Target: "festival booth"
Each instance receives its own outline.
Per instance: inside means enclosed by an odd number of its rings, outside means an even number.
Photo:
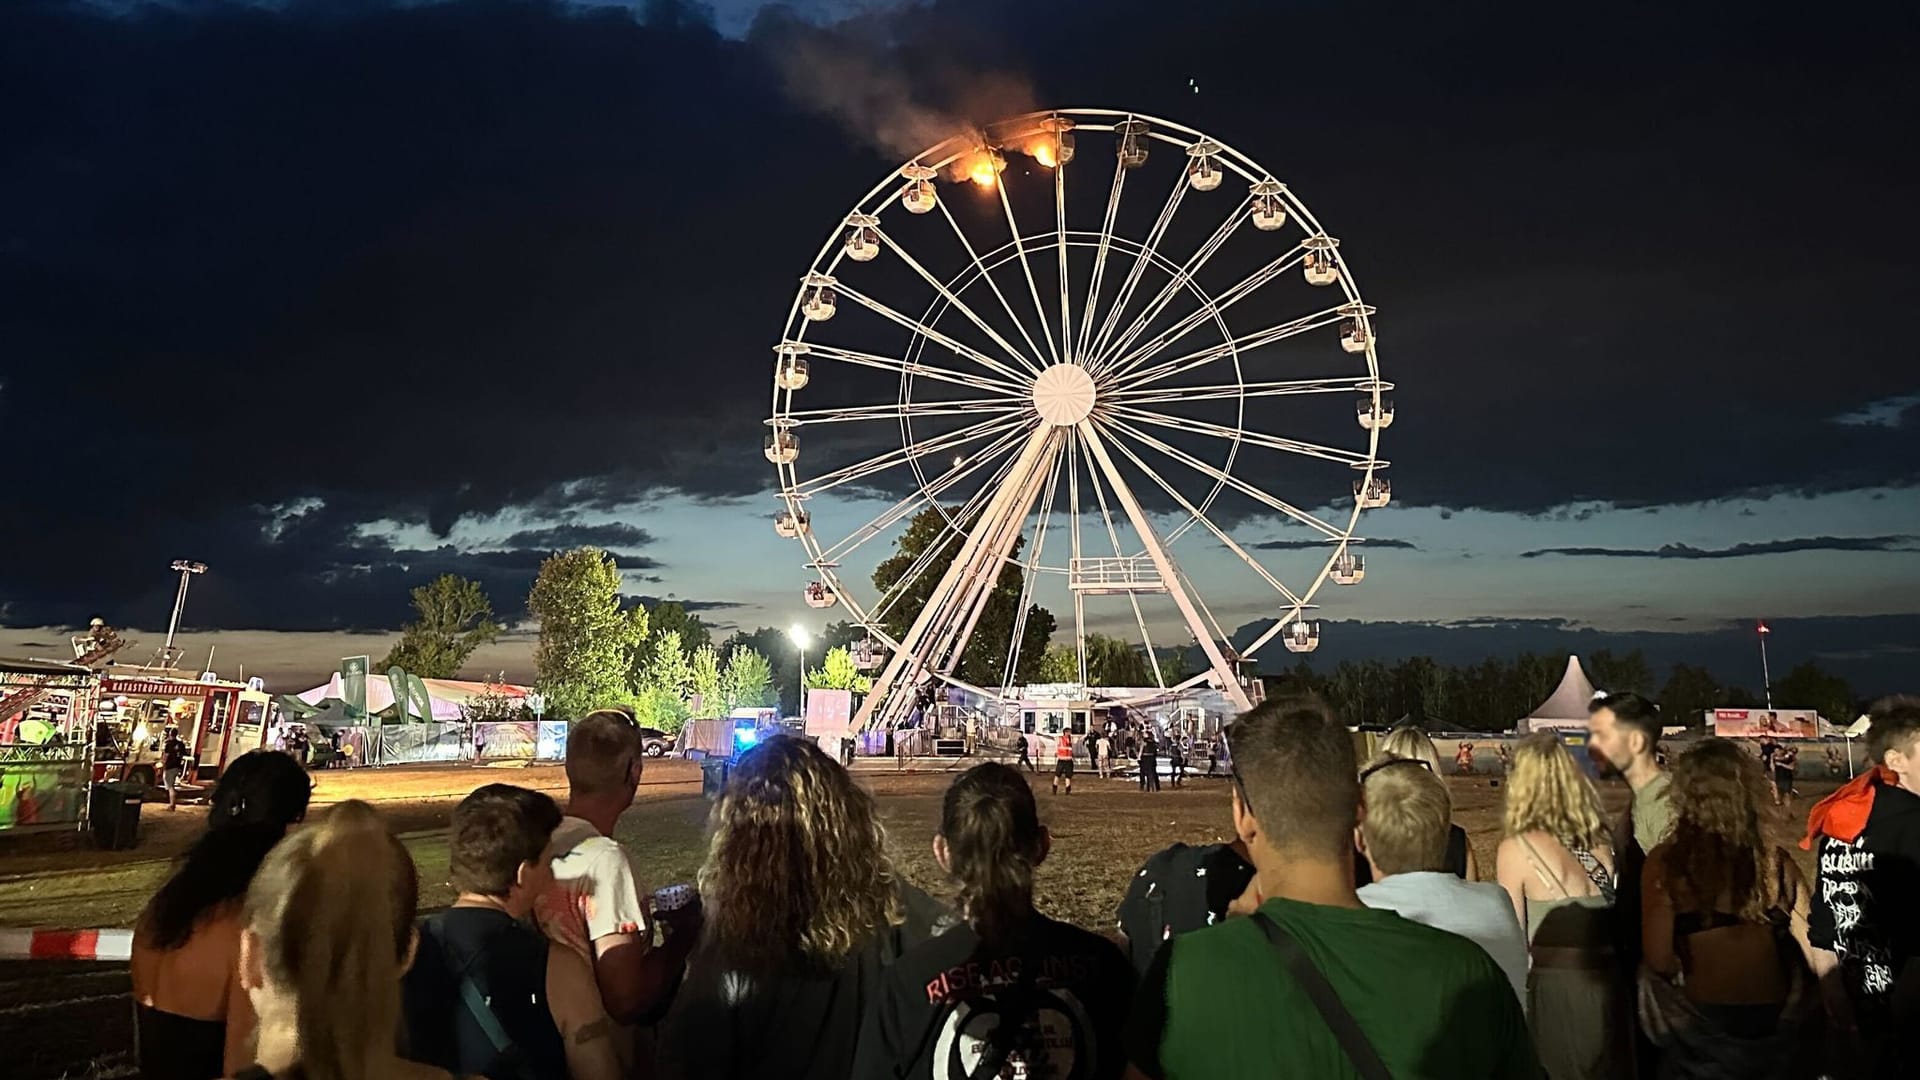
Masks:
[[[469,723],[465,711],[477,699],[489,694],[505,697],[512,704],[530,707],[531,688],[522,685],[406,676],[417,684],[403,701],[389,676],[355,676],[335,671],[327,683],[292,696],[289,702],[304,706],[294,718],[320,732],[343,764],[382,765],[473,760],[560,760],[564,759],[567,724],[534,720]],[[363,694],[365,703],[348,704]]]
[[[97,693],[97,676],[89,667],[57,661],[0,659],[0,702],[10,703],[0,718],[0,835],[78,828],[83,823],[91,768],[91,743],[82,726]]]

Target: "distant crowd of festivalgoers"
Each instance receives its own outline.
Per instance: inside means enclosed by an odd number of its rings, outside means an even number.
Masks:
[[[1504,1077],[1884,1077],[1920,1075],[1911,1037],[1920,995],[1920,698],[1877,703],[1863,740],[1871,766],[1794,821],[1756,753],[1721,738],[1694,741],[1661,766],[1659,714],[1643,696],[1596,697],[1583,753],[1631,795],[1614,818],[1560,736],[1534,733],[1512,747],[1498,844],[1488,867],[1457,823],[1435,745],[1411,726],[1388,733],[1373,760],[1357,760],[1353,733],[1315,698],[1263,701],[1225,729],[1224,843],[1166,848],[1137,869],[1102,935],[1051,918],[1035,908],[1035,878],[1073,835],[1050,833],[1018,764],[980,763],[951,779],[933,836],[892,839],[930,849],[948,884],[929,894],[906,881],[866,786],[810,740],[777,736],[741,755],[710,810],[708,849],[695,883],[648,889],[664,871],[627,851],[614,827],[635,799],[645,759],[635,722],[621,711],[594,712],[571,729],[565,801],[499,782],[478,787],[453,810],[446,847],[453,906],[421,918],[417,864],[371,806],[344,802],[305,825],[311,781],[289,754],[256,750],[229,766],[213,793],[207,827],[138,918],[131,964],[140,1071],[149,1080],[254,1080],[730,1078]],[[1054,778],[1071,789],[1072,739]]]

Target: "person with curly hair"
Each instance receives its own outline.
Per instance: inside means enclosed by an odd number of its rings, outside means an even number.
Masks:
[[[1529,937],[1532,963],[1528,985],[1528,1014],[1542,1065],[1555,1080],[1620,1076],[1624,1050],[1620,1037],[1627,1029],[1615,988],[1619,975],[1611,940],[1615,884],[1612,841],[1596,793],[1556,734],[1539,732],[1519,742],[1514,752],[1504,808],[1504,837],[1496,854],[1496,873]]]
[[[741,756],[710,814],[710,849],[697,878],[705,919],[681,989],[661,1027],[659,1073],[669,1078],[844,1078],[852,1067],[857,1032],[887,964],[941,929],[939,905],[901,880],[885,852],[885,835],[871,795],[813,742],[784,736],[772,738]]]
[[[1794,1039],[1817,1000],[1809,975],[1813,952],[1807,937],[1811,890],[1784,844],[1782,827],[1763,767],[1757,759],[1726,739],[1709,738],[1680,755],[1672,775],[1674,822],[1669,839],[1649,853],[1641,887],[1643,950],[1641,1019],[1648,1036],[1662,1048],[1661,1075],[1689,1077],[1780,1077],[1795,1075]]]

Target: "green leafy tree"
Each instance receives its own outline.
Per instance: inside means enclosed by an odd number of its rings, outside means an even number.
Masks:
[[[690,612],[681,601],[664,600],[656,603],[648,609],[648,621],[650,632],[655,635],[672,632],[677,634],[683,652],[689,655],[700,648],[711,644],[711,628],[696,615]]]
[[[535,656],[537,686],[546,697],[550,717],[577,717],[599,707],[629,700],[634,656],[641,650],[648,628],[644,609],[621,607],[621,576],[615,558],[603,550],[589,547],[556,554],[544,561],[529,595],[528,608],[540,627]]]
[[[1774,684],[1773,700],[1783,708],[1798,709],[1814,709],[1830,722],[1843,725],[1851,722],[1856,712],[1853,692],[1845,679],[1827,672],[1810,660],[1795,667]]]
[[[1161,652],[1156,659],[1156,663],[1162,683],[1167,686],[1175,686],[1188,676],[1186,651],[1178,648]]]
[[[1654,691],[1654,681],[1651,669],[1647,663],[1641,650],[1636,649],[1621,656],[1615,656],[1608,648],[1592,652],[1586,659],[1586,668],[1596,687],[1609,692],[1631,691],[1651,695]]]
[[[1061,642],[1047,645],[1042,655],[1036,681],[1040,683],[1074,683],[1079,681],[1078,657],[1074,648]]]
[[[1101,687],[1146,687],[1154,685],[1153,669],[1144,651],[1121,639],[1097,633],[1090,633],[1085,636],[1089,685]]]
[[[496,639],[501,630],[486,594],[478,582],[447,573],[411,591],[416,617],[402,628],[402,637],[375,669],[385,671],[397,666],[423,678],[452,678],[477,648]]]
[[[1700,726],[1703,722],[1706,711],[1714,708],[1724,694],[1718,682],[1706,668],[1682,663],[1675,663],[1658,696],[1664,722]]]
[[[871,679],[860,673],[854,662],[850,649],[845,646],[837,646],[828,650],[823,657],[821,665],[808,672],[807,685],[813,689],[848,690],[858,694],[865,694],[871,690]]]
[[[483,723],[522,720],[525,709],[522,699],[509,693],[504,682],[504,673],[488,677],[482,691],[471,698],[460,707],[462,718],[469,723]]]
[[[901,586],[898,597],[881,625],[897,641],[924,609],[934,588],[945,574],[963,543],[964,530],[946,530],[946,516],[937,508],[930,507],[915,515],[898,541],[893,555],[881,562],[872,575],[874,583],[883,595]],[[1020,610],[1023,573],[1011,559],[1001,569],[981,615],[956,667],[961,678],[982,686],[1002,686],[1007,656]],[[1055,628],[1055,617],[1043,607],[1030,605],[1019,651],[1018,665],[1010,682],[1017,684],[1041,681],[1038,677],[1045,649]],[[924,569],[902,586],[910,567],[931,549],[933,553]],[[1017,555],[1024,539],[1013,547]]]
[[[699,698],[700,715],[711,716],[725,705],[724,677],[719,652],[710,644],[695,649],[689,660],[693,694]]]
[[[757,653],[768,666],[768,688],[773,697],[769,704],[776,704],[788,713],[798,712],[801,653],[786,632],[768,627],[761,627],[749,632],[736,632],[723,643],[720,650],[724,656],[730,657],[739,650],[746,649]]]
[[[738,647],[729,651],[723,673],[723,683],[727,709],[764,707],[775,702],[777,698],[772,686],[772,669],[765,656],[752,648]]]

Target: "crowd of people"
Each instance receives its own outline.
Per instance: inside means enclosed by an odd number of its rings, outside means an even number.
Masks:
[[[230,765],[215,791],[207,828],[138,919],[132,964],[140,1072],[155,1080],[489,1077],[493,1080],[666,1078],[1305,1077],[1782,1077],[1911,1075],[1902,1038],[1920,991],[1920,699],[1878,704],[1865,740],[1872,768],[1816,805],[1798,841],[1819,859],[1809,882],[1763,763],[1736,743],[1704,738],[1661,767],[1659,714],[1646,698],[1623,693],[1594,701],[1587,747],[1600,771],[1631,789],[1627,813],[1610,821],[1595,787],[1558,735],[1534,734],[1514,746],[1490,880],[1458,823],[1435,746],[1414,728],[1393,731],[1364,763],[1345,724],[1313,698],[1269,699],[1225,729],[1231,842],[1161,850],[1134,875],[1106,935],[1054,920],[1035,907],[1035,876],[1054,848],[1027,777],[1006,763],[976,764],[947,787],[930,851],[949,884],[930,895],[900,874],[870,792],[813,741],[779,736],[742,754],[711,810],[709,847],[696,883],[653,890],[614,825],[634,801],[645,761],[638,727],[624,712],[596,711],[573,726],[566,759],[567,802],[505,783],[479,786],[454,809],[445,848],[454,904],[420,919],[417,865],[370,806],[345,802],[305,825],[311,781],[289,755],[259,750]],[[1070,787],[1075,743],[1062,740],[1056,780]]]

